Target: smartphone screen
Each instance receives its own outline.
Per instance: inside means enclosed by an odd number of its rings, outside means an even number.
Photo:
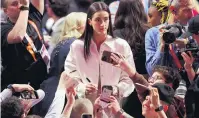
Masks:
[[[110,54],[113,53],[119,57],[120,56],[116,53],[108,51],[103,51],[102,57],[101,60],[112,64],[116,64],[115,63],[113,60],[113,58],[112,60],[110,56],[112,55]]]
[[[82,114],[82,117],[80,118],[92,118],[92,115],[90,114]]]
[[[21,98],[26,99],[38,99],[38,95],[36,91],[31,91],[31,92],[26,90],[20,93]]]
[[[104,85],[102,88],[102,93],[100,97],[100,100],[105,102],[107,103],[111,102],[107,99],[113,94],[113,87],[110,85]]]

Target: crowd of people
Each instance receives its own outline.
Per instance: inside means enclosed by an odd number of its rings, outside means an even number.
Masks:
[[[107,0],[103,1],[97,0],[1,0],[1,90],[0,97],[2,118],[145,118],[199,118],[199,19],[199,2],[195,0]]]

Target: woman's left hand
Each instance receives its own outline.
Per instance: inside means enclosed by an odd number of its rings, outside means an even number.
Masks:
[[[121,54],[117,54],[117,55],[113,53],[111,53],[111,60],[112,58],[115,63],[114,66],[121,68],[121,69],[127,73],[128,73],[129,76],[132,77],[134,76],[136,72],[136,68],[131,66]]]

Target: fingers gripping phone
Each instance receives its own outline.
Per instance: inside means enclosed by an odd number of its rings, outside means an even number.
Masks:
[[[119,57],[120,56],[116,53],[108,51],[103,51],[102,57],[101,60],[112,64],[116,64],[112,58],[110,57],[111,55],[111,53],[113,53]]]
[[[38,93],[35,91],[30,91],[24,90],[26,91],[22,91],[20,94],[21,98],[26,99],[38,99],[39,97],[38,98]]]
[[[111,103],[110,102],[108,99],[113,93],[113,87],[110,85],[104,85],[102,88],[102,93],[100,97],[100,100],[107,103]]]
[[[92,114],[82,114],[81,118],[92,118]]]

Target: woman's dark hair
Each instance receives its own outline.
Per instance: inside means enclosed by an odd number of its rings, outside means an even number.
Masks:
[[[105,11],[109,13],[109,21],[108,34],[112,36],[113,37],[114,37],[113,34],[112,27],[111,18],[110,11],[107,5],[103,2],[94,2],[93,5],[92,3],[88,9],[87,14],[86,27],[84,32],[80,39],[83,39],[84,41],[84,58],[87,59],[89,57],[90,53],[90,47],[91,41],[93,34],[93,30],[92,26],[89,25],[88,19],[92,19],[93,16],[96,12],[101,11]]]
[[[131,48],[134,55],[135,55],[139,52],[140,53],[144,51],[144,40],[145,34],[148,28],[147,23],[147,16],[144,10],[143,4],[142,4],[141,0],[120,0],[119,6],[115,17],[114,26],[115,29],[123,29],[123,35],[125,40],[127,41]]]

